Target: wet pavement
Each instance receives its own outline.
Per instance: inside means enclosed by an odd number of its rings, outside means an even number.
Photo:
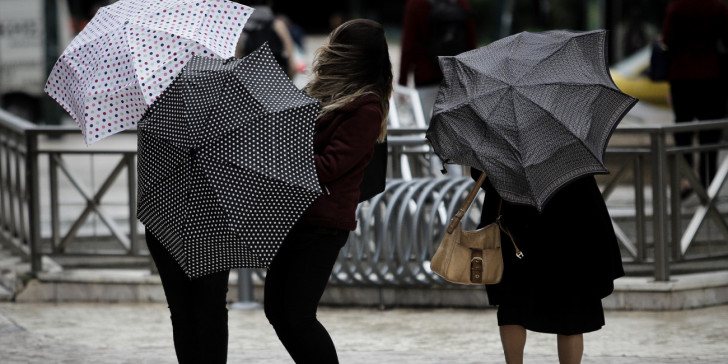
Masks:
[[[24,363],[176,363],[166,305],[159,303],[0,303],[0,362],[7,364]],[[328,329],[338,349],[341,363],[503,363],[494,309],[378,309],[322,307],[318,317]],[[606,311],[606,325],[602,330],[585,335],[585,351],[583,363],[628,364],[679,363],[728,364],[728,305],[707,308],[669,312],[635,311]],[[292,363],[260,309],[230,311],[229,363]],[[526,349],[526,363],[557,363],[555,335],[529,333]]]

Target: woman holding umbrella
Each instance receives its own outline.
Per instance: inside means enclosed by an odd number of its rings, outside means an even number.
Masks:
[[[503,278],[500,283],[486,286],[489,303],[498,306],[497,317],[506,363],[522,363],[527,334],[527,330],[557,335],[557,349],[560,363],[580,363],[583,352],[583,333],[599,330],[605,323],[601,299],[612,293],[614,279],[624,275],[619,248],[608,211],[594,177],[586,176],[566,185],[549,200],[541,213],[533,206],[521,205],[503,201],[500,213],[502,222],[523,252],[523,258],[518,258],[507,234],[501,234],[504,264]],[[500,196],[487,178],[483,185],[485,196],[479,228],[496,221]],[[473,178],[478,178],[482,172],[472,168]]]
[[[486,191],[480,224],[484,226],[500,216],[502,225],[509,231],[523,254],[516,255],[508,234],[501,234],[504,266],[501,283],[487,286],[489,304],[498,305],[498,323],[507,364],[522,363],[527,330],[556,334],[560,363],[580,363],[583,351],[583,334],[600,329],[605,324],[601,299],[612,293],[614,280],[624,274],[617,240],[608,211],[593,175],[608,173],[603,158],[609,140],[618,123],[637,101],[619,90],[608,73],[606,30],[583,31],[553,30],[539,33],[523,32],[499,40],[479,49],[451,57],[440,57],[444,76],[427,135],[435,151],[444,161],[473,167],[474,177],[481,177],[476,169],[488,174],[483,187]]]
[[[365,168],[371,160],[376,142],[384,140],[386,133],[386,120],[393,79],[387,45],[382,26],[372,20],[357,19],[342,24],[331,33],[328,43],[318,49],[313,65],[313,79],[304,89],[309,95],[320,100],[322,107],[315,127],[314,152],[316,171],[324,194],[314,201],[288,235],[275,257],[266,276],[264,306],[266,316],[283,344],[296,363],[338,363],[335,347],[327,331],[316,318],[317,308],[340,250],[346,242],[350,231],[356,229],[355,211],[359,201],[359,190]]]

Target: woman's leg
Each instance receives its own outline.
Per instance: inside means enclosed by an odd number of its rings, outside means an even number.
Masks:
[[[583,352],[583,334],[577,334],[575,335],[557,335],[557,341],[559,361],[562,364],[577,364],[581,363]]]
[[[324,229],[294,229],[288,236],[272,262],[266,277],[264,302],[265,314],[282,343],[296,363],[314,363],[319,364],[338,363],[335,347],[327,331],[316,318],[317,306],[324,291],[340,249],[345,243],[348,237],[348,231]]]
[[[517,325],[504,325],[500,327],[500,335],[506,361],[507,364],[522,364],[523,362],[524,350],[527,337],[527,331],[523,326]]]
[[[215,273],[192,280],[186,275],[179,265],[152,233],[146,230],[146,240],[150,253],[158,269],[170,311],[173,329],[173,337],[178,363],[226,363],[228,336],[226,299],[229,271]]]

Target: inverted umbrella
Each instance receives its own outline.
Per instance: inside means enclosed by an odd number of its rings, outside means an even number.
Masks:
[[[434,150],[445,162],[471,166],[486,172],[492,184],[504,199],[516,203],[533,205],[541,210],[551,196],[563,186],[584,175],[609,173],[603,162],[606,146],[618,123],[637,101],[619,90],[611,79],[606,58],[606,32],[602,30],[583,32],[558,30],[539,33],[524,32],[504,38],[484,47],[452,57],[439,57],[444,77],[437,96],[432,119],[426,135]]]
[[[194,56],[164,94],[149,109],[139,124],[138,151],[138,217],[169,251],[191,278],[223,270],[245,267],[267,268],[288,232],[304,211],[321,192],[315,170],[313,150],[314,125],[319,109],[319,102],[296,88],[280,67],[266,44],[243,59],[218,60]]]
[[[87,145],[124,130],[134,128],[146,109],[165,89],[193,55],[229,57],[234,55],[238,38],[246,21],[252,12],[252,8],[225,0],[120,0],[111,5],[100,8],[90,22],[69,44],[56,63],[47,81],[45,92],[59,103],[73,118],[81,129]]]

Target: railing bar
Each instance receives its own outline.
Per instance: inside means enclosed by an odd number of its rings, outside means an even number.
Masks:
[[[56,158],[59,167],[64,174],[75,187],[80,194],[87,200],[87,207],[73,226],[69,232],[60,243],[60,247],[62,250],[75,235],[89,213],[89,209],[93,210],[112,233],[126,249],[130,248],[131,244],[128,240],[118,229],[113,221],[107,218],[105,214],[99,209],[98,204],[101,198],[106,193],[108,189],[113,183],[118,175],[126,166],[123,158],[112,171],[94,197],[92,198],[87,194],[83,185],[70,172],[62,159]]]
[[[656,133],[651,135],[652,160],[653,210],[654,259],[655,263],[654,276],[656,281],[669,281],[669,263],[667,251],[666,226],[667,221],[666,188],[664,180],[665,172],[665,141],[666,137],[664,133]]]
[[[8,226],[7,216],[11,214],[6,209],[6,204],[10,196],[8,191],[6,191],[8,182],[6,182],[10,177],[6,173],[6,167],[5,158],[9,153],[9,147],[7,144],[7,138],[0,133],[0,227],[6,229]]]
[[[724,149],[728,147],[728,143],[721,143],[699,144],[689,146],[673,146],[666,149],[666,154],[682,154],[702,152],[711,151],[720,149]]]
[[[58,180],[58,164],[56,160],[60,157],[55,154],[48,154],[49,166],[50,201],[51,223],[51,245],[53,253],[58,253],[62,252],[62,248],[60,244],[60,214],[59,207],[60,203],[59,199]]]
[[[137,181],[137,177],[135,159],[135,154],[131,153],[127,153],[125,156],[127,173],[127,190],[129,198],[128,208],[129,214],[129,224],[130,254],[135,255],[139,254],[139,237],[137,231],[137,189],[136,185]]]
[[[42,271],[41,239],[40,234],[41,227],[40,214],[40,188],[39,183],[40,177],[38,161],[39,161],[39,156],[37,152],[38,139],[38,135],[29,130],[25,135],[27,152],[26,157],[26,179],[30,186],[30,191],[28,201],[29,215],[29,233],[30,231],[29,243],[31,258],[31,272],[38,273]]]
[[[18,236],[16,217],[17,219],[15,206],[18,195],[15,190],[14,185],[13,179],[13,175],[19,172],[18,166],[14,166],[12,157],[10,154],[6,154],[7,177],[7,181],[8,199],[9,229],[10,234],[17,237]],[[13,165],[15,168],[15,173],[13,173]],[[17,155],[17,148],[15,153]]]
[[[638,252],[634,244],[624,232],[618,224],[612,220],[612,223],[617,239],[633,258],[637,256]]]
[[[621,178],[624,174],[627,168],[627,164],[623,164],[619,169],[608,182],[604,188],[602,192],[602,196],[604,200],[607,200],[611,194],[617,186],[617,184]]]
[[[671,232],[670,236],[672,257],[673,260],[681,260],[682,256],[680,249],[679,238],[682,234],[681,191],[681,172],[684,162],[683,154],[667,154],[668,165],[670,197],[670,208]]]
[[[715,206],[715,200],[723,184],[728,176],[728,157],[722,161],[722,162],[707,192],[703,188],[701,184],[691,171],[687,176],[694,190],[698,195],[703,205],[698,207],[680,241],[680,251],[683,255],[687,251],[697,235],[699,229],[704,221],[707,214],[710,213],[724,236],[728,237],[728,225]],[[688,165],[683,160],[683,167]]]
[[[5,216],[7,216],[4,206],[5,206],[5,198],[6,200],[5,191],[6,182],[5,177],[5,160],[4,160],[6,153],[6,138],[3,134],[3,130],[0,128],[0,227],[5,227]]]
[[[645,223],[646,225],[645,210],[644,183],[643,162],[645,156],[639,155],[634,157],[634,181],[635,215],[635,219],[637,242],[638,249],[636,259],[640,262],[644,262],[647,253]]]

